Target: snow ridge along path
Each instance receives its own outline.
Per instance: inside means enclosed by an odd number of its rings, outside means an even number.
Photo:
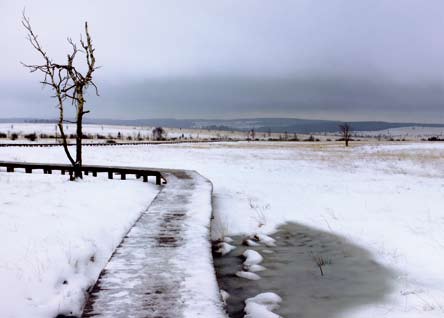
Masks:
[[[156,317],[169,318],[226,317],[221,300],[212,260],[209,230],[212,208],[212,183],[195,171],[165,170],[161,173],[168,181],[118,247],[102,272],[84,308],[83,317]]]

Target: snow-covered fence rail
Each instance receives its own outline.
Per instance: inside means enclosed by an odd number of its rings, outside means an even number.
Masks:
[[[83,146],[115,146],[136,145],[148,145],[171,144],[194,143],[207,143],[222,142],[226,142],[226,140],[219,140],[206,139],[202,140],[175,140],[153,141],[127,142],[106,142],[86,143],[82,143]],[[0,147],[53,147],[62,146],[62,143],[42,143],[38,142],[30,143],[18,143],[13,142],[9,143],[0,143]],[[68,143],[69,146],[74,146],[75,144]],[[238,140],[229,140],[232,142]]]
[[[134,175],[138,178],[142,178],[143,182],[148,182],[148,177],[152,176],[156,178],[156,184],[160,185],[162,181],[166,182],[160,170],[153,169],[149,168],[137,167],[106,166],[93,165],[82,165],[82,172],[86,175],[92,174],[96,178],[98,173],[107,173],[109,179],[113,179],[114,175],[120,175],[121,180],[125,180],[127,175]],[[44,174],[52,174],[53,171],[60,171],[62,175],[68,173],[72,176],[74,169],[71,165],[63,164],[41,163],[14,162],[0,161],[0,167],[5,167],[7,172],[13,172],[17,169],[24,169],[26,173],[31,173],[35,170],[42,170]]]

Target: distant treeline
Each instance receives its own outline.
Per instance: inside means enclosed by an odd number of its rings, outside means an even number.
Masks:
[[[25,122],[23,123],[43,123],[52,124],[56,124],[57,122],[56,120],[48,119],[27,119],[23,121]]]
[[[171,128],[186,128],[207,129],[229,131],[249,131],[253,129],[257,132],[286,133],[299,133],[304,134],[337,132],[340,121],[324,120],[313,120],[290,118],[264,118],[242,119],[219,120],[193,119],[160,119],[139,119],[131,120],[109,119],[85,119],[84,124],[113,125],[162,127]],[[417,126],[420,127],[444,127],[444,124],[404,123],[398,123],[379,121],[357,121],[353,122],[349,122],[353,131],[376,131],[397,128]],[[56,119],[38,119],[32,118],[16,119],[0,119],[1,123],[57,123]]]

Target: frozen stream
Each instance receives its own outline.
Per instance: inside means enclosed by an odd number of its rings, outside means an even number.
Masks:
[[[267,247],[263,245],[256,247],[247,247],[241,245],[243,237],[232,237],[237,249],[224,256],[213,255],[220,288],[226,290],[230,295],[226,305],[231,318],[243,317],[244,300],[263,292],[270,291],[277,293],[283,298],[280,309],[275,312],[287,318],[295,317],[312,318],[339,317],[346,311],[368,304],[375,304],[384,300],[391,291],[391,287],[388,283],[396,273],[377,263],[367,251],[340,236],[310,228],[296,223],[288,223],[279,228],[273,236],[276,240],[276,247]],[[256,281],[239,278],[233,274],[240,270],[243,259],[239,256],[248,248],[258,251],[265,259],[261,264],[268,269],[258,273],[262,278]]]

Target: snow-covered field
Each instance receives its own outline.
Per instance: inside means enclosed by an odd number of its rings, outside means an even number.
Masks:
[[[195,169],[212,181],[214,185],[216,221],[213,230],[214,237],[223,235],[274,231],[279,224],[290,221],[340,235],[369,251],[376,262],[390,269],[394,274],[387,283],[392,286],[391,293],[380,302],[350,309],[340,317],[442,317],[444,313],[444,230],[444,143],[360,143],[347,149],[340,143],[240,143],[129,146],[85,148],[84,161],[89,164],[106,164]],[[42,258],[59,257],[63,252],[44,235],[49,232],[60,231],[79,235],[78,240],[88,241],[81,226],[72,219],[75,212],[50,223],[41,221],[36,217],[54,210],[65,201],[49,191],[55,182],[64,185],[66,193],[71,193],[71,184],[56,176],[10,174],[0,172],[1,197],[0,197],[2,233],[10,240],[20,242],[3,245],[1,253],[3,259],[1,272],[8,283],[1,286],[1,294],[11,298],[3,312],[22,297],[20,305],[27,304],[29,295],[39,295],[32,286],[45,281],[51,286],[47,288],[57,303],[56,293],[61,287],[44,277],[36,278],[34,261]],[[54,162],[66,162],[62,148],[0,148],[0,159]],[[136,215],[148,201],[142,191],[151,191],[137,183],[120,195],[134,197],[125,209]],[[88,176],[80,187],[110,184],[107,180],[97,181]],[[77,224],[76,231],[68,232],[53,225],[67,220],[67,228]],[[27,197],[22,185],[25,181],[34,185],[27,191],[38,191]],[[40,269],[40,275],[55,275],[51,270]],[[77,275],[90,278],[90,273],[79,271]],[[33,221],[27,221],[26,213],[33,213]],[[19,270],[14,262],[28,265]],[[108,206],[106,202],[96,202],[97,210],[100,205]],[[33,297],[32,304],[46,304],[36,302]],[[39,229],[30,229],[31,224]],[[98,231],[91,236],[99,236]]]
[[[0,171],[0,232],[3,239],[0,248],[0,317],[55,317],[58,313],[75,314],[81,310],[87,288],[94,284],[101,270],[122,238],[157,193],[157,189],[155,185],[133,180],[125,181],[89,178],[79,182],[69,182],[65,176],[54,175],[50,177],[40,174],[27,175],[19,173],[9,174]]]
[[[94,138],[98,135],[106,137],[118,138],[119,133],[122,139],[129,137],[135,140],[138,137],[145,139],[151,138],[153,127],[143,126],[129,126],[107,125],[93,125],[84,125],[83,132],[86,135],[90,135]],[[36,133],[38,137],[42,134],[51,135],[56,135],[60,137],[60,133],[57,128],[56,124],[37,123],[0,123],[0,133],[8,134],[8,138],[0,139],[4,143],[11,142],[10,135],[14,133],[19,135],[19,140],[15,142],[23,142],[23,135]],[[219,131],[204,129],[191,129],[165,128],[167,138],[179,138],[181,137],[191,139],[227,138],[238,139],[246,139],[246,133],[242,132]],[[64,124],[66,135],[75,134],[76,128],[74,124]],[[39,138],[38,139],[48,141],[46,138]],[[86,139],[90,142],[94,139]]]
[[[440,127],[431,127],[413,126],[374,131],[352,131],[353,138],[361,140],[389,140],[418,141],[432,137],[437,137],[442,139],[444,134],[444,128]],[[146,140],[151,139],[153,127],[143,126],[130,126],[89,124],[84,126],[84,134],[91,138],[83,140],[88,143],[101,142],[108,138],[116,138],[120,136],[121,141],[136,140],[139,138]],[[0,134],[7,134],[6,138],[0,138],[0,143],[12,143],[29,142],[24,135],[36,133],[37,137],[36,142],[54,142],[54,138],[48,138],[43,135],[61,137],[56,124],[42,123],[0,123]],[[175,138],[198,139],[209,139],[213,138],[227,140],[245,140],[252,137],[248,132],[236,131],[228,131],[201,129],[187,129],[171,128],[165,127],[166,137],[171,139]],[[261,140],[276,139],[285,139],[285,134],[279,133],[273,133],[255,132],[255,139]],[[341,137],[339,132],[331,133],[324,133],[321,132],[313,134],[314,138],[326,141],[335,140]],[[71,124],[65,124],[65,132],[68,136],[75,133],[75,125]],[[307,139],[311,135],[299,133],[295,135],[301,140]],[[11,140],[11,134],[18,134],[18,140]],[[287,137],[290,139],[294,138],[295,134],[289,133]]]
[[[430,137],[437,137],[442,138],[444,133],[444,127],[432,127],[414,126],[409,127],[393,128],[384,130],[376,131],[360,131],[355,133],[360,136],[364,136],[379,137],[377,136],[386,137],[392,137],[392,138],[412,140],[424,138],[426,139]]]

